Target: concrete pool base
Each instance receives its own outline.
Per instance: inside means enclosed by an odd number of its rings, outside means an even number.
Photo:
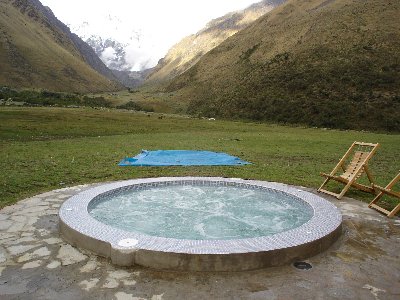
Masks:
[[[98,241],[89,237],[83,237],[79,232],[75,232],[64,223],[60,222],[60,230],[62,237],[72,245],[76,247],[87,249],[105,258],[109,258],[114,265],[126,267],[137,265],[157,269],[184,271],[219,272],[253,270],[269,267],[274,267],[288,264],[314,256],[328,249],[340,236],[342,232],[342,226],[337,227],[334,231],[322,239],[305,244],[293,247],[269,251],[232,254],[190,254],[167,252],[139,249],[113,248],[110,244]]]
[[[290,299],[375,300],[379,299],[398,300],[400,293],[400,257],[398,243],[400,239],[400,218],[389,219],[367,207],[366,203],[346,197],[341,200],[325,195],[320,195],[339,208],[343,216],[343,235],[326,251],[307,260],[313,267],[309,270],[299,270],[290,265],[243,272],[193,272],[159,271],[138,266],[126,268],[114,266],[109,260],[78,248],[72,247],[61,238],[59,232],[58,209],[65,200],[98,184],[84,186],[70,187],[41,194],[24,200],[0,210],[0,299],[14,300],[21,299],[79,299],[151,300],[188,299]],[[312,189],[305,189],[310,192],[317,193]]]
[[[329,248],[339,237],[342,231],[342,217],[337,208],[320,197],[302,190],[282,184],[261,181],[221,178],[195,177],[178,177],[176,178],[156,178],[132,180],[112,183],[97,187],[79,194],[66,201],[60,209],[60,231],[65,239],[71,244],[91,251],[106,258],[110,258],[113,264],[121,266],[131,266],[135,264],[156,269],[169,269],[181,271],[243,271],[283,265],[313,256]],[[299,227],[286,231],[268,236],[231,240],[189,240],[158,237],[124,231],[104,224],[91,217],[88,211],[91,204],[95,201],[103,201],[105,195],[114,195],[120,191],[133,190],[141,190],[156,187],[160,185],[167,186],[184,185],[231,186],[261,190],[288,195],[295,201],[303,202],[302,205],[312,208],[314,214],[309,221]]]

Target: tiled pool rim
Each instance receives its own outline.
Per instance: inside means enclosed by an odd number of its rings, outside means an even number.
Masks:
[[[338,209],[331,203],[316,195],[300,189],[279,183],[231,178],[209,177],[166,177],[129,180],[105,184],[80,193],[67,200],[61,207],[59,213],[61,234],[70,244],[92,251],[101,256],[111,259],[112,263],[122,266],[130,266],[135,264],[158,269],[172,269],[186,271],[239,271],[256,269],[287,264],[299,259],[304,259],[320,253],[330,247],[340,236],[342,229],[342,217]],[[261,189],[270,189],[299,198],[312,207],[314,215],[308,222],[294,229],[273,235],[260,237],[230,240],[185,240],[152,236],[125,231],[103,224],[89,215],[88,208],[93,199],[102,195],[116,192],[116,190],[137,188],[141,189],[154,187],[162,185],[181,185],[199,184],[210,185],[230,185]]]

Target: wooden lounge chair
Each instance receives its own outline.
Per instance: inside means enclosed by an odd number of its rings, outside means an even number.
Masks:
[[[380,199],[382,197],[385,195],[391,196],[399,199],[400,200],[400,192],[399,192],[392,190],[393,186],[398,182],[400,181],[400,173],[385,187],[384,188],[377,185],[373,185],[375,189],[379,190],[379,194],[372,200],[368,207],[375,209],[383,213],[389,217],[389,218],[393,217],[397,214],[396,213],[400,211],[400,202],[397,205],[393,210],[389,211],[377,205],[377,203]]]
[[[340,200],[350,187],[352,187],[367,192],[376,194],[373,184],[373,179],[368,169],[368,162],[374,154],[380,144],[365,143],[363,142],[354,142],[330,174],[321,173],[321,176],[327,177],[318,190],[318,192],[322,192],[333,196]],[[335,193],[322,188],[327,185],[330,180],[334,180],[345,185],[345,186],[340,193]],[[364,173],[366,174],[371,184],[370,186],[363,185],[356,182],[356,181]],[[343,174],[337,175],[339,171],[343,171]]]

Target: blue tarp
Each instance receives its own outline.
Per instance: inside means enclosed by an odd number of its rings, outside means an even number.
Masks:
[[[142,150],[142,152],[133,158],[124,158],[119,164],[119,166],[203,166],[230,165],[246,165],[251,163],[244,161],[237,157],[231,156],[225,153],[222,153],[207,151],[179,150],[160,150],[152,151]]]

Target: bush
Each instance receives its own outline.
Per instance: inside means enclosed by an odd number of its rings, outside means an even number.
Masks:
[[[94,97],[82,96],[78,94],[74,94],[53,92],[45,90],[40,91],[30,90],[17,91],[6,87],[0,87],[0,99],[7,99],[11,98],[15,101],[19,101],[24,102],[29,105],[40,106],[78,106],[101,107],[110,107],[112,103],[101,97]]]
[[[115,107],[118,109],[123,109],[139,111],[152,112],[154,112],[154,110],[152,107],[144,106],[138,103],[133,101],[126,102],[128,103]]]
[[[83,99],[82,104],[83,106],[98,107],[111,107],[111,102],[108,101],[104,99],[104,97],[93,97],[84,96]]]

